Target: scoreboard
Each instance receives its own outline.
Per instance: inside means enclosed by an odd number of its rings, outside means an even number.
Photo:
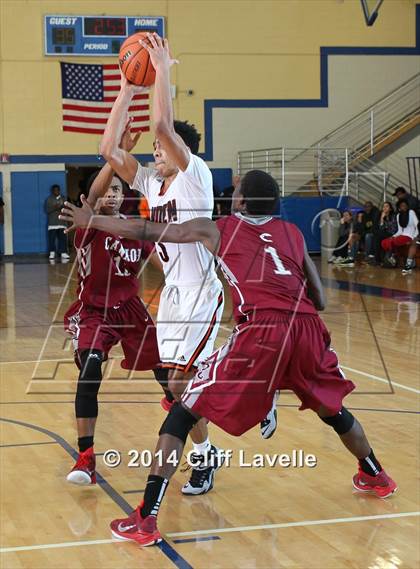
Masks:
[[[162,38],[164,34],[164,18],[152,16],[86,16],[64,15],[44,15],[45,55],[56,56],[114,56],[118,55],[121,44],[129,36],[137,32],[144,31],[157,32]]]

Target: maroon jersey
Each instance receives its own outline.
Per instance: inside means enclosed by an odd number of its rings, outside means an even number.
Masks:
[[[79,281],[78,294],[79,298],[84,304],[99,307],[116,307],[137,295],[139,285],[137,276],[139,272],[141,259],[147,258],[153,249],[153,245],[141,241],[122,238],[105,232],[92,229],[77,229],[74,243],[76,248],[79,265]]]
[[[221,241],[218,256],[221,267],[232,289],[235,321],[241,321],[248,315],[256,310],[273,310],[312,314],[316,314],[316,309],[307,295],[303,270],[304,248],[304,239],[298,228],[294,225],[275,218],[252,219],[237,214],[222,218],[216,222],[221,234]]]

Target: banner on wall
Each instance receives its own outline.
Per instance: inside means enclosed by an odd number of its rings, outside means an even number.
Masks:
[[[62,93],[63,130],[73,132],[92,134],[103,134],[110,111],[120,89],[120,73],[118,64],[80,64],[60,62],[61,69]],[[146,132],[150,130],[150,114],[149,93],[142,93],[134,96],[129,109],[129,115],[133,118],[132,127],[133,132],[141,131]]]

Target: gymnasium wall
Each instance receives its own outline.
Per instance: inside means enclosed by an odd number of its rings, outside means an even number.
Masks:
[[[97,163],[99,136],[61,132],[61,97],[60,60],[89,63],[110,62],[113,58],[47,57],[43,55],[43,14],[140,15],[164,16],[172,54],[181,61],[172,72],[172,83],[176,86],[175,113],[178,118],[192,120],[204,134],[200,150],[212,166],[225,175],[229,168],[235,169],[237,150],[276,146],[300,147],[309,145],[420,70],[419,58],[414,56],[416,41],[416,2],[412,0],[385,0],[374,27],[366,27],[359,0],[166,0],[137,2],[125,0],[60,0],[0,0],[0,152],[11,154],[11,165],[1,166],[5,207],[5,252],[14,252],[15,233],[26,221],[12,199],[14,165],[19,166],[19,171],[32,171],[32,177],[25,182],[26,191],[41,196],[45,190],[35,172],[57,171],[63,173],[67,163]],[[147,134],[138,152],[143,159],[150,157],[153,135]]]
[[[203,105],[204,99],[318,99],[320,95],[320,46],[411,47],[415,45],[415,0],[385,0],[374,27],[366,27],[359,0],[284,0],[280,1],[214,0],[158,0],[138,2],[124,0],[44,1],[3,0],[0,4],[1,93],[2,121],[0,132],[0,149],[12,155],[97,155],[99,136],[61,132],[61,88],[59,58],[43,56],[43,15],[50,13],[129,15],[161,15],[166,18],[167,32],[172,52],[181,62],[173,71],[172,81],[177,87],[175,106],[177,117],[189,117],[202,131],[204,127]],[[382,56],[382,63],[364,64],[360,55],[347,58],[335,56],[332,65],[337,68],[331,74],[330,94],[334,103],[335,89],[344,78],[347,88],[338,93],[347,115],[354,113],[413,73],[414,58],[403,58],[393,65],[390,72],[382,73],[390,58]],[[284,120],[284,114],[277,110],[256,112],[244,109],[218,111],[215,119],[217,132],[214,140],[216,165],[234,155],[239,144],[258,145],[276,142]],[[340,119],[338,111],[329,117],[325,110],[308,125],[307,120],[289,120],[286,131],[302,144],[333,128]],[[89,62],[110,62],[111,58],[74,58],[65,60]],[[151,147],[151,135],[143,140],[146,151]],[[240,128],[244,117],[248,128]],[[188,88],[195,92],[191,97],[187,93]],[[227,140],[225,135],[228,129],[231,133]]]

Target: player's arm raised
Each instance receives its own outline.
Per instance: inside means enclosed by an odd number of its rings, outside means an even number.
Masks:
[[[159,37],[158,35],[149,33],[148,38],[150,43],[140,42],[149,53],[153,67],[155,68],[156,74],[153,103],[153,120],[155,135],[162,147],[166,152],[170,159],[174,161],[180,170],[185,171],[188,166],[190,158],[190,154],[189,150],[179,135],[175,132],[173,124],[173,110],[170,86],[170,76],[169,72],[170,68],[176,61],[170,57],[169,50],[168,41]]]
[[[146,91],[144,87],[138,87],[128,83],[125,77],[121,75],[121,88],[110,113],[100,146],[100,153],[109,164],[113,170],[125,180],[128,184],[132,185],[137,172],[138,164],[137,160],[126,150],[119,145],[121,139],[128,119],[128,110],[132,99],[135,94]]]
[[[103,197],[110,185],[114,175],[114,171],[111,165],[107,162],[102,168],[94,180],[88,194],[87,201],[94,209],[98,200]],[[119,144],[119,148],[129,153],[136,145],[141,135],[141,132],[132,135],[131,130],[132,119],[128,119],[121,137]]]
[[[324,291],[318,271],[315,265],[309,255],[305,243],[304,245],[304,259],[303,268],[307,281],[307,290],[308,296],[313,303],[316,309],[320,311],[324,310],[326,305]]]
[[[120,219],[109,216],[96,215],[84,196],[80,196],[83,206],[79,208],[66,201],[59,219],[71,222],[71,226],[66,232],[77,227],[90,228],[110,233],[131,239],[145,240],[155,242],[161,241],[165,242],[182,243],[201,242],[211,253],[216,254],[219,248],[220,234],[216,224],[207,218],[199,218],[180,224],[163,224],[155,223],[142,219]]]

